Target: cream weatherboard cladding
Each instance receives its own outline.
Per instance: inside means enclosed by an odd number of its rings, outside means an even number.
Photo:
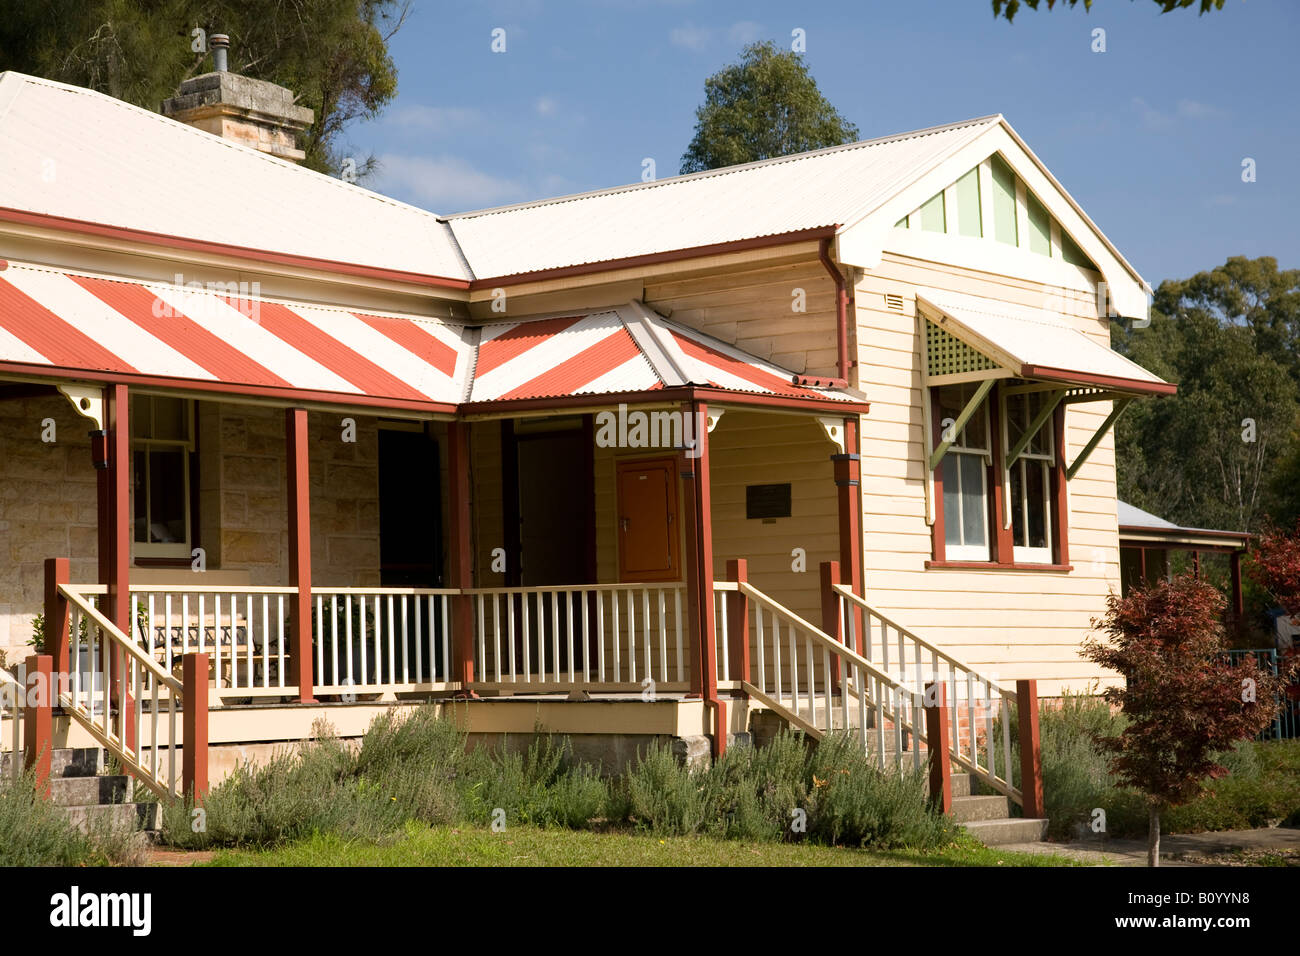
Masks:
[[[1085,293],[1068,294],[1034,283],[886,254],[879,269],[865,274],[855,287],[859,377],[871,400],[871,412],[862,417],[862,480],[866,601],[874,608],[976,668],[991,672],[1002,682],[1034,676],[1043,695],[1085,689],[1091,681],[1114,678],[1077,655],[1109,591],[1120,589],[1113,439],[1108,433],[1068,486],[1070,571],[1038,571],[927,568],[932,554],[931,531],[925,513],[925,455],[920,366],[921,352],[916,305],[918,288],[991,298],[1014,306],[1037,308],[1054,295],[1075,328],[1100,344],[1109,343],[1107,325],[1096,318],[1095,300]],[[1066,459],[1073,459],[1110,412],[1110,402],[1071,405],[1066,413]],[[901,314],[884,308],[884,294],[904,294],[906,310]]]

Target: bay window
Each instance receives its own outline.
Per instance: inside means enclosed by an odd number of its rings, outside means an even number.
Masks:
[[[964,411],[980,393],[980,381],[930,387],[933,449],[947,445],[934,471],[935,515],[932,565],[1062,569],[1068,562],[1065,507],[1061,391],[1021,380],[1005,379],[988,388],[961,428],[956,428]]]

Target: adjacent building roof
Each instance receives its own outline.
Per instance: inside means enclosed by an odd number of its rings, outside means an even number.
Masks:
[[[1121,541],[1123,546],[1166,548],[1246,548],[1253,537],[1250,533],[1182,527],[1136,507],[1123,501],[1117,501],[1117,512]]]
[[[259,297],[246,288],[207,288],[131,281],[18,263],[0,263],[0,362],[41,371],[55,369],[94,374],[107,372],[146,384],[334,399],[342,402],[401,403],[450,409],[463,403],[506,402],[516,399],[643,393],[686,386],[716,390],[719,395],[764,396],[802,401],[861,402],[855,393],[796,384],[796,375],[695,331],[671,323],[638,302],[578,315],[513,320],[481,328],[408,315],[376,314]]]
[[[97,92],[11,72],[0,73],[0,209],[15,210],[174,238],[405,273],[466,281],[472,276],[447,225],[434,214],[240,145]]]

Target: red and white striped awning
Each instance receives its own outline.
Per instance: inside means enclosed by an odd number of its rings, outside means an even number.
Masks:
[[[483,326],[477,337],[477,359],[469,400],[473,403],[572,396],[645,392],[686,386],[777,397],[855,402],[863,399],[846,391],[797,384],[795,374],[704,334],[669,321],[637,301],[593,313],[529,319]]]
[[[576,315],[538,317],[471,327],[426,317],[373,313],[262,298],[244,289],[201,288],[197,285],[153,283],[67,272],[32,264],[0,264],[0,370],[79,372],[91,380],[104,372],[156,386],[220,386],[222,391],[309,397],[332,396],[372,404],[452,406],[580,396],[621,395],[688,387],[783,398],[858,402],[860,395],[798,383],[792,373],[664,318],[638,302]]]
[[[41,267],[11,263],[0,274],[0,362],[190,382],[407,401],[455,404],[462,399],[471,356],[463,327],[435,320],[274,301],[243,294],[246,290],[213,290],[185,285],[136,282],[68,273]]]

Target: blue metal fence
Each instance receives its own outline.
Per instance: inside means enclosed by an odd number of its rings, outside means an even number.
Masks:
[[[1283,688],[1278,695],[1279,706],[1277,716],[1273,724],[1259,735],[1259,740],[1300,738],[1300,701],[1292,699],[1287,692],[1288,688]],[[1275,677],[1278,673],[1278,653],[1276,649],[1261,649],[1231,650],[1226,652],[1231,663],[1235,664],[1244,659],[1246,655],[1254,655],[1257,667],[1270,671]]]

